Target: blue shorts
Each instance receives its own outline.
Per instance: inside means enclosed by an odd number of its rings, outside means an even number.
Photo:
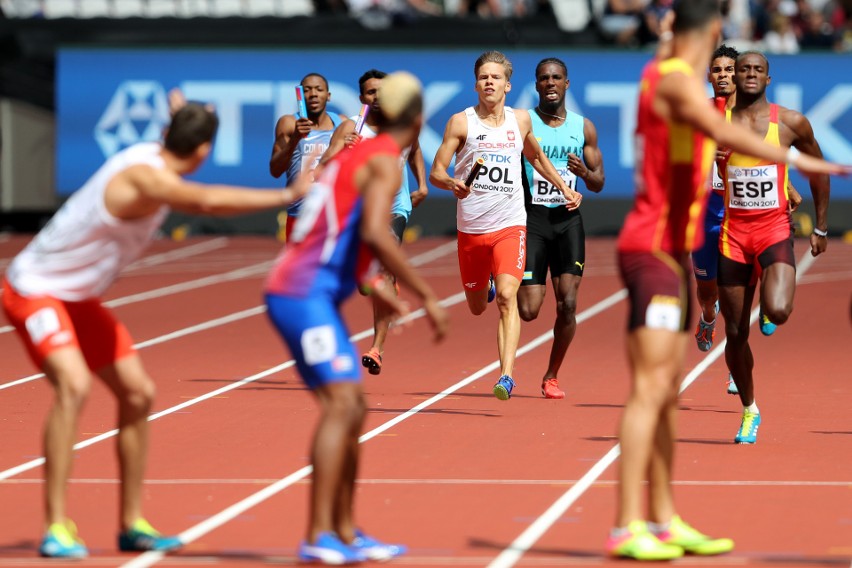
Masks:
[[[692,252],[692,259],[693,269],[696,279],[706,281],[715,280],[717,276],[719,257],[720,254],[719,249],[720,224],[716,224],[711,226],[705,226],[705,239],[702,248]]]
[[[317,298],[297,298],[266,293],[267,314],[289,348],[304,382],[309,388],[314,389],[335,382],[361,382],[361,367],[353,345],[349,339],[349,335],[336,304],[327,299]]]

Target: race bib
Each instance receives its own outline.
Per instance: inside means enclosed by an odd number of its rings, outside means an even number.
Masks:
[[[682,309],[680,300],[675,297],[659,295],[654,295],[647,307],[645,317],[645,326],[651,329],[662,329],[677,332],[681,330],[682,314]]]
[[[305,363],[311,366],[332,361],[337,354],[337,343],[334,329],[330,324],[306,329],[302,334],[301,342]]]
[[[733,209],[750,210],[766,210],[780,208],[778,181],[778,168],[775,164],[762,166],[749,167],[727,166],[728,206]]]
[[[515,193],[521,185],[518,175],[520,171],[520,156],[508,154],[482,153],[481,157],[485,158],[485,166],[480,169],[471,187],[474,192]]]
[[[537,170],[533,169],[533,186],[531,187],[532,197],[532,203],[536,205],[563,205],[568,203],[561,190],[545,179]],[[576,190],[576,175],[568,169],[567,164],[565,167],[557,168],[559,175],[566,183],[571,190]]]

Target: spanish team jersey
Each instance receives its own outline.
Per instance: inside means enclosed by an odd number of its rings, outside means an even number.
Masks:
[[[465,143],[456,153],[455,178],[465,180],[479,157],[484,159],[485,163],[471,186],[471,193],[463,199],[457,200],[457,231],[472,234],[482,234],[494,232],[514,226],[526,226],[521,162],[523,145],[519,126],[513,109],[505,106],[504,123],[497,127],[486,125],[479,119],[473,106],[464,110],[467,122],[467,137]]]
[[[627,216],[618,241],[618,250],[623,251],[667,252],[674,255],[693,251],[701,245],[703,238],[702,228],[707,196],[707,182],[716,147],[714,142],[689,125],[666,120],[654,111],[653,103],[660,78],[675,71],[693,76],[693,69],[683,59],[671,58],[663,61],[653,61],[646,66],[641,77],[635,143],[635,174],[636,194],[633,208]]]
[[[391,215],[401,215],[408,221],[413,208],[410,194],[409,183],[409,179],[405,169],[411,149],[411,145],[405,148],[400,156],[400,167],[402,171],[402,182],[391,208]],[[377,134],[365,123],[360,133],[363,139],[374,138]],[[357,123],[358,116],[356,115],[350,119]]]
[[[552,127],[544,123],[536,111],[532,108],[529,112],[533,133],[545,154],[556,168],[560,176],[572,190],[576,191],[577,176],[568,169],[568,155],[573,154],[582,160],[584,144],[584,120],[581,115],[568,111],[564,121],[558,127]],[[524,167],[530,193],[529,204],[533,206],[562,207],[568,204],[561,190],[542,177],[526,159]]]
[[[340,117],[334,113],[327,114],[332,122],[333,128],[329,130],[311,130],[307,136],[300,139],[295,148],[288,168],[286,173],[288,186],[292,184],[302,172],[315,168],[320,158],[328,147],[335,128],[341,123]],[[289,215],[298,216],[301,205],[301,199],[289,205],[287,209]],[[308,158],[317,151],[315,160],[308,164]],[[296,118],[301,118],[297,113]]]
[[[360,238],[359,229],[362,212],[362,198],[354,182],[355,172],[374,156],[384,154],[399,156],[400,149],[389,135],[383,134],[342,151],[327,164],[303,201],[302,211],[296,222],[289,242],[277,259],[268,277],[265,288],[267,293],[302,298],[323,295],[338,303],[350,295],[358,283],[364,280],[368,272],[376,268],[372,254]]]
[[[787,188],[788,174],[788,167],[786,163],[777,163],[759,159],[733,152],[729,158],[725,172],[725,200],[726,210],[724,224],[728,225],[732,221],[750,221],[767,217],[767,214],[775,213],[780,216],[789,217]],[[768,144],[780,147],[778,116],[778,105],[770,104],[769,126],[764,141]]]

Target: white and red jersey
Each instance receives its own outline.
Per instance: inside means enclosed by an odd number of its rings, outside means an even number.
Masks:
[[[455,178],[465,180],[479,157],[485,158],[485,165],[480,171],[471,187],[471,193],[465,198],[457,201],[457,231],[473,234],[490,233],[514,226],[526,226],[526,216],[522,180],[522,166],[523,140],[513,108],[505,107],[505,118],[503,124],[496,127],[485,125],[478,117],[472,106],[464,110],[467,121],[467,139],[456,155]]]
[[[157,143],[139,143],[114,155],[76,192],[65,202],[50,221],[12,262],[7,270],[6,277],[13,288],[23,296],[47,295],[66,301],[80,301],[99,297],[111,285],[122,269],[135,260],[149,243],[169,212],[168,206],[161,206],[155,213],[143,218],[127,221],[116,218],[107,211],[105,203],[105,188],[116,175],[132,166],[144,164],[160,169],[166,166],[160,154],[161,145]]]

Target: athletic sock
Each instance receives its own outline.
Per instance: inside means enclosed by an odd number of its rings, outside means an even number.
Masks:
[[[614,539],[618,539],[630,534],[630,529],[627,527],[616,527],[611,529],[610,536]]]
[[[703,314],[701,314],[700,317],[701,322],[702,322],[707,325],[712,325],[715,321],[716,318],[714,317],[712,321],[709,322],[707,321],[703,318]]]
[[[758,414],[760,413],[758,407],[754,401],[752,404],[746,407],[744,407],[744,411],[748,411],[750,413],[754,414]]]
[[[653,534],[658,535],[668,531],[671,525],[671,521],[664,523],[658,523],[648,522],[647,524],[648,528]]]

